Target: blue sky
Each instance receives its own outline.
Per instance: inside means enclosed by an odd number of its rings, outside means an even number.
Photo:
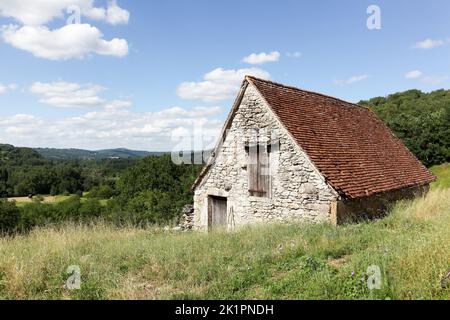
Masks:
[[[248,73],[353,101],[384,95],[413,88],[428,91],[450,87],[450,2],[446,0],[417,1],[407,0],[385,1],[344,0],[338,1],[205,1],[133,1],[129,0],[107,1],[77,0],[0,0],[0,142],[33,147],[71,147],[95,149],[121,147],[150,150],[170,150],[180,142],[177,137],[189,135],[200,126],[211,141],[221,127],[243,75]],[[367,29],[367,7],[377,4],[381,13],[381,29],[371,30]],[[77,17],[77,11],[66,12],[68,6],[80,11],[80,24],[66,25],[68,17]]]

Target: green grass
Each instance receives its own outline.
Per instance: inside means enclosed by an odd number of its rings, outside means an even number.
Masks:
[[[55,197],[55,201],[52,203],[59,203],[67,200],[72,196],[70,195],[58,195]]]
[[[208,299],[450,299],[450,278],[448,285],[445,276],[450,268],[450,190],[435,189],[425,198],[399,204],[388,218],[376,222],[338,227],[327,225],[284,225],[258,226],[242,229],[234,233],[217,232],[212,234],[170,232],[158,229],[115,228],[104,225],[85,227],[72,225],[60,228],[35,230],[28,235],[0,240],[0,299]],[[66,270],[71,264],[81,267],[81,289],[72,291],[63,287],[67,278]],[[367,268],[373,265],[379,266],[382,275],[381,290],[370,291],[367,286]]]
[[[72,195],[58,195],[56,196],[43,196],[44,198],[44,202],[47,203],[51,204],[55,204],[68,200]],[[9,198],[10,201],[15,201],[18,207],[22,207],[31,202],[33,201],[28,198],[29,197],[16,197],[12,198]],[[88,198],[87,197],[89,193],[85,192],[81,198],[80,201],[82,202],[86,202]],[[101,205],[106,206],[108,201],[109,200],[105,200],[101,199],[103,200],[99,200]]]
[[[450,163],[445,163],[447,164],[438,165],[431,168],[432,173],[438,177],[437,181],[433,183],[433,188],[450,188]]]

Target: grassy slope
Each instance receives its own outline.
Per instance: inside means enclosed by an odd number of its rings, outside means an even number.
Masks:
[[[431,168],[432,173],[438,177],[438,179],[433,185],[434,188],[439,187],[446,188],[450,188],[450,163],[445,163],[447,164],[438,165]]]
[[[69,226],[59,230],[50,229],[36,230],[29,235],[9,240],[0,240],[0,298],[42,299],[47,298],[117,298],[121,299],[140,298],[227,298],[352,299],[389,298],[393,299],[432,298],[450,299],[450,289],[442,289],[440,283],[450,266],[450,190],[435,189],[426,198],[398,205],[390,217],[376,222],[335,228],[327,225],[302,226],[292,225],[255,227],[230,234],[171,233],[153,230],[124,229],[118,230],[105,226],[83,227]],[[62,286],[68,276],[65,271],[69,265],[80,265],[82,272],[82,290],[69,291]],[[370,293],[364,279],[367,268],[372,265],[379,265],[383,275],[382,289]]]

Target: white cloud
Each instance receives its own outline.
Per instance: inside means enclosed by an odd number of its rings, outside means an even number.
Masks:
[[[244,57],[242,61],[249,64],[263,64],[269,62],[274,62],[278,61],[280,57],[280,53],[278,51],[274,51],[270,53],[267,53],[263,52],[258,54],[254,53],[248,56]]]
[[[350,78],[346,81],[347,84],[351,84],[353,83],[362,81],[367,79],[370,77],[367,75],[361,75],[359,76],[354,76]]]
[[[416,80],[420,80],[424,84],[433,86],[434,85],[438,85],[448,80],[450,78],[447,76],[441,76],[427,75],[422,72],[418,70],[414,70],[409,72],[405,74],[405,78],[408,79],[412,80],[412,79]]]
[[[7,85],[0,83],[0,94],[2,94],[6,93],[10,91],[13,91],[17,89],[17,85],[15,84],[7,84]]]
[[[217,68],[204,75],[203,81],[197,82],[185,82],[179,85],[177,92],[178,96],[187,100],[200,100],[208,102],[215,101],[219,101],[231,99],[236,95],[239,90],[240,85],[246,75],[250,75],[265,79],[269,79],[270,75],[267,71],[257,68],[248,68],[236,70],[226,70],[221,68]]]
[[[172,107],[174,108],[169,108],[159,112],[159,115],[173,117],[200,117],[216,115],[221,113],[222,109],[219,107],[195,107],[191,109],[185,109],[178,107]]]
[[[106,12],[105,16],[105,20],[109,23],[114,25],[119,24],[124,24],[128,23],[130,15],[130,13],[126,10],[121,8],[117,5],[116,1],[111,1],[108,6]]]
[[[26,124],[32,122],[36,122],[36,123],[40,122],[39,118],[36,117],[32,115],[22,114],[18,114],[8,117],[0,117],[0,126],[15,125],[21,125]]]
[[[408,79],[416,79],[422,77],[423,73],[421,71],[417,70],[412,70],[414,71],[411,71],[405,74],[405,78]]]
[[[0,16],[12,18],[20,22],[24,25],[35,26],[40,26],[48,23],[57,18],[63,18],[67,13],[67,9],[73,7],[78,7],[82,16],[97,20],[102,20],[113,25],[120,24],[124,24],[128,23],[130,14],[127,10],[123,9],[118,6],[116,1],[109,1],[107,7],[98,7],[94,6],[94,0],[42,0],[38,1],[34,0],[0,0]]]
[[[59,82],[47,83],[35,82],[30,88],[31,92],[40,96],[40,102],[51,106],[62,108],[94,108],[117,109],[131,107],[131,102],[124,100],[117,100],[109,101],[97,96],[102,91],[106,89],[101,86],[91,84],[85,85],[61,81]]]
[[[287,52],[286,55],[287,57],[294,58],[300,58],[304,55],[300,52]]]
[[[71,24],[55,30],[51,30],[44,26],[32,27],[34,26],[26,26],[20,27],[16,25],[11,25],[3,27],[2,36],[5,42],[19,49],[27,51],[38,57],[53,60],[66,60],[74,58],[83,58],[92,53],[103,55],[122,57],[128,54],[128,45],[126,40],[115,38],[109,41],[104,40],[101,32],[95,27],[85,24]]]
[[[363,75],[359,75],[353,76],[348,79],[344,80],[336,80],[333,82],[337,85],[348,85],[366,80],[371,76],[365,74]]]
[[[129,50],[127,40],[116,38],[109,40],[103,39],[103,35],[99,29],[87,23],[68,24],[73,20],[80,22],[85,17],[95,20],[100,20],[113,25],[128,23],[130,15],[128,11],[118,6],[117,0],[109,0],[106,6],[94,6],[94,0],[0,0],[0,17],[7,17],[16,20],[19,24],[4,25],[0,27],[0,34],[5,43],[9,44],[18,49],[30,52],[36,57],[54,60],[66,60],[76,58],[83,58],[91,54],[95,54],[122,57],[127,55]],[[56,29],[51,29],[46,25],[55,19],[66,20],[66,25]],[[78,18],[72,19],[71,18],[78,15]]]
[[[432,49],[432,48],[444,45],[445,42],[443,40],[439,40],[428,39],[421,41],[420,41],[416,43],[413,47],[413,48],[422,49]]]
[[[24,114],[5,117],[0,117],[0,136],[1,142],[22,146],[67,147],[94,149],[112,148],[125,146],[129,148],[162,151],[170,151],[180,146],[180,134],[186,135],[193,140],[192,136],[204,138],[205,149],[211,148],[217,138],[223,121],[214,118],[223,112],[220,107],[200,107],[189,109],[174,107],[155,112],[139,113],[128,110],[117,110],[107,109],[86,113],[80,116],[63,118],[54,120]]]
[[[104,104],[102,106],[103,108],[108,109],[124,109],[132,107],[132,102],[127,100],[113,100],[109,102],[104,102]]]
[[[450,78],[447,76],[425,76],[420,80],[427,85],[439,85],[448,80]]]

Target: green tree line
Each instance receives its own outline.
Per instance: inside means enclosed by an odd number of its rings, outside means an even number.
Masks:
[[[361,101],[360,104],[368,107],[376,113],[420,160],[427,166],[450,162],[450,90],[439,90],[427,93],[417,90],[410,90],[405,92],[393,94],[386,97],[379,97],[371,99],[367,101]]]
[[[49,160],[45,159],[34,150],[27,148],[18,148],[8,145],[0,145],[0,197],[16,197],[41,194],[46,195],[73,194],[85,192],[90,190],[103,184],[114,184],[121,172],[135,164],[138,160],[132,159],[100,160]]]
[[[175,165],[168,154],[160,157],[152,156],[145,158],[122,171],[115,182],[111,183],[107,180],[92,188],[86,198],[82,198],[78,195],[74,195],[64,201],[54,204],[45,203],[38,197],[31,203],[19,206],[4,199],[0,201],[0,233],[26,232],[37,226],[56,225],[67,222],[84,223],[89,223],[100,220],[120,226],[124,225],[143,226],[150,224],[165,224],[177,222],[182,207],[192,202],[192,197],[189,191],[191,185],[202,167],[198,165]]]

